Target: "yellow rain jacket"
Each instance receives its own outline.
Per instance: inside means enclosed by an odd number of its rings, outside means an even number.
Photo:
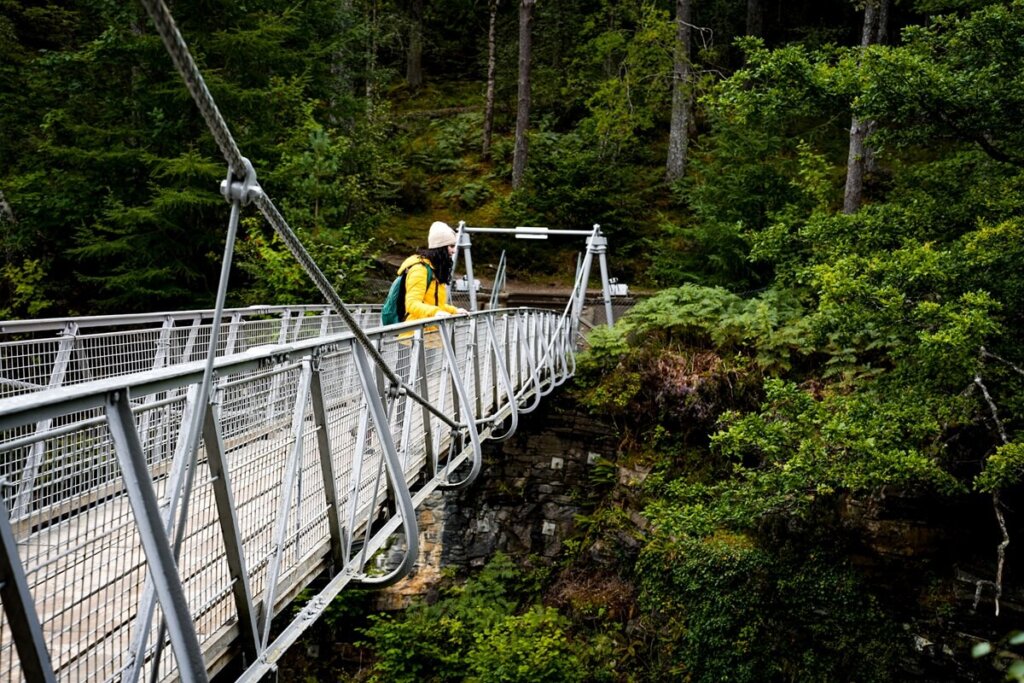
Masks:
[[[406,278],[405,303],[406,316],[405,321],[410,321],[434,317],[440,309],[454,315],[458,309],[446,303],[447,295],[447,287],[434,276],[428,287],[427,282],[427,267],[430,261],[419,255],[413,255],[406,259],[398,270],[399,275],[409,268]]]

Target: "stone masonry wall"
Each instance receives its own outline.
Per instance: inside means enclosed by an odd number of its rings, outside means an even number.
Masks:
[[[558,388],[532,413],[520,415],[517,432],[505,442],[485,441],[483,445],[484,466],[476,481],[465,490],[434,493],[420,511],[420,556],[412,575],[382,593],[378,606],[383,609],[399,608],[415,596],[429,595],[443,568],[481,567],[498,550],[517,558],[533,555],[549,562],[559,553],[564,539],[573,531],[575,517],[581,510],[580,490],[587,480],[588,470],[598,458],[614,459],[617,441],[613,426],[584,413]]]

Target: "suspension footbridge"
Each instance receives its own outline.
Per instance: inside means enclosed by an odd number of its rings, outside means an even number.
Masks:
[[[0,675],[7,680],[204,680],[236,655],[245,659],[244,680],[258,680],[340,590],[351,583],[388,584],[409,572],[417,556],[416,506],[434,490],[468,485],[481,469],[481,440],[513,434],[519,416],[572,374],[574,333],[568,317],[539,309],[491,310],[454,318],[368,330],[367,338],[402,383],[391,383],[339,317],[325,307],[227,310],[217,330],[212,311],[4,324],[3,333],[36,338],[3,342],[0,411],[0,529],[3,545]],[[331,577],[326,587],[291,622],[280,612],[296,594],[325,572]],[[369,559],[395,538],[405,546],[404,560],[384,574],[375,576]],[[202,401],[206,347],[214,339],[216,348],[208,399]],[[355,309],[354,315],[372,317],[376,311]]]
[[[389,585],[413,569],[419,548],[416,508],[430,493],[469,485],[483,468],[481,442],[513,435],[521,413],[537,409],[545,395],[572,376],[590,267],[600,265],[605,322],[612,321],[605,238],[598,225],[586,231],[458,227],[458,246],[468,283],[473,283],[471,234],[504,231],[534,239],[560,233],[586,236],[587,249],[563,309],[499,308],[495,295],[505,272],[501,267],[489,304],[481,306],[469,286],[469,314],[380,328],[378,308],[344,303],[256,180],[255,169],[238,149],[165,5],[158,0],[142,1],[229,167],[219,190],[230,206],[220,281],[212,310],[0,322],[0,679],[16,681],[206,681],[232,661],[242,661],[240,681],[260,680],[340,591],[351,584]],[[324,297],[323,306],[226,308],[228,280],[241,212],[250,204],[258,209]],[[327,582],[297,615],[286,610],[295,595],[326,575]],[[373,556],[393,544],[405,552],[396,564],[377,570]]]

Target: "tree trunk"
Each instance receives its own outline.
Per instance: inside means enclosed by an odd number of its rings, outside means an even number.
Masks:
[[[878,9],[877,28],[875,32],[875,43],[883,45],[887,44],[889,7],[890,0],[880,0],[880,4]],[[865,173],[869,176],[877,172],[877,158],[874,147],[865,142],[864,157],[865,155]],[[877,127],[877,123],[874,119],[867,122],[865,133],[868,141]]]
[[[331,52],[330,59],[330,72],[332,80],[332,85],[329,91],[328,104],[329,109],[328,120],[333,126],[341,123],[338,114],[343,100],[353,95],[353,84],[346,62],[346,54],[340,46]],[[351,29],[353,21],[353,11],[352,0],[342,0],[339,4],[336,12],[337,22],[341,32],[347,36]]]
[[[409,4],[409,42],[407,56],[406,81],[411,90],[417,90],[422,86],[423,80],[422,60],[423,42],[423,0],[411,0]]]
[[[763,9],[761,0],[747,0],[746,30],[746,34],[750,36],[761,37],[763,33]]]
[[[856,212],[862,205],[864,178],[868,153],[865,142],[866,134],[871,125],[871,121],[861,121],[854,115],[851,122],[847,174],[844,195],[843,212],[849,214]],[[865,7],[861,46],[863,50],[878,41],[879,25],[880,5],[888,0],[869,0]]]
[[[495,89],[496,49],[496,22],[497,10],[500,0],[489,0],[488,60],[487,69],[487,80],[482,151],[482,155],[485,159],[490,157],[490,153],[493,125]]]
[[[517,111],[512,181],[513,188],[518,188],[521,183],[527,163],[527,135],[531,93],[530,70],[532,47],[531,32],[535,0],[520,0],[519,17],[518,93],[517,102]]]
[[[0,191],[0,225],[6,224],[12,226],[17,223],[13,209],[7,201],[1,189]]]
[[[676,0],[676,22],[677,28],[674,55],[672,106],[668,155],[666,167],[666,179],[670,182],[680,180],[685,172],[688,148],[688,135],[692,113],[692,66],[690,62],[691,14],[691,0]]]
[[[369,21],[367,41],[366,72],[366,98],[372,101],[375,94],[375,90],[377,51],[377,33],[378,29],[377,14],[378,7],[377,0],[371,0],[369,10]]]

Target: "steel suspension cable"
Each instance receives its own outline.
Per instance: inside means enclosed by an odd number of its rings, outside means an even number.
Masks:
[[[171,58],[230,168],[231,177],[226,181],[229,185],[240,182],[240,191],[244,194],[243,203],[253,200],[291,253],[328,302],[342,317],[357,340],[376,365],[394,386],[402,387],[406,394],[452,428],[460,428],[459,424],[444,414],[416,392],[409,383],[405,382],[392,370],[357,322],[333,287],[273,203],[256,182],[256,175],[251,163],[242,154],[216,104],[169,10],[163,0],[140,0],[153,22]]]

